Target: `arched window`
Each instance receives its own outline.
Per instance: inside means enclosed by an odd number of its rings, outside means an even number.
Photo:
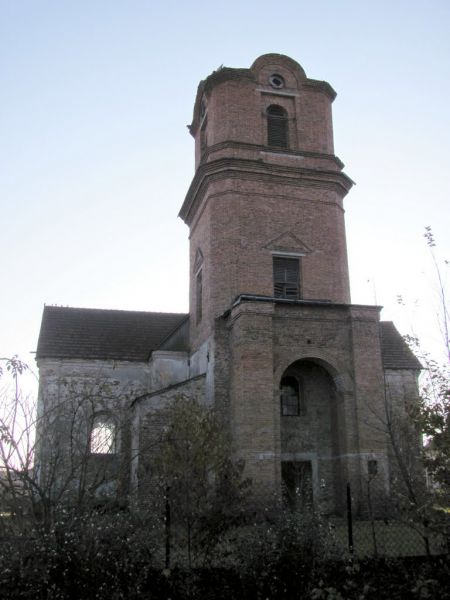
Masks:
[[[269,146],[280,148],[288,148],[288,120],[287,111],[282,107],[278,105],[272,105],[267,108],[267,120],[268,142]]]
[[[94,417],[92,424],[90,439],[90,450],[91,454],[116,454],[116,439],[117,433],[116,428],[116,424],[113,418],[108,415],[102,414]]]
[[[280,386],[281,410],[281,416],[298,416],[301,414],[300,405],[301,401],[300,396],[300,384],[296,377],[287,376],[282,378]]]
[[[195,284],[195,289],[196,297],[195,301],[196,307],[196,322],[198,323],[202,320],[203,304],[203,282],[202,267],[204,259],[203,254],[199,247],[196,252],[194,264]]]

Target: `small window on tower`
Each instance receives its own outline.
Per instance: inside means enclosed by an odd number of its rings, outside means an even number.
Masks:
[[[198,324],[201,321],[202,317],[202,270],[199,270],[196,276],[196,320]]]
[[[268,145],[277,148],[288,148],[288,118],[286,110],[282,107],[278,105],[272,105],[267,108],[267,121],[268,141]]]
[[[272,87],[278,89],[279,89],[283,88],[285,84],[284,80],[282,76],[278,74],[272,74],[269,78],[269,82]]]
[[[203,155],[207,148],[207,116],[205,116],[201,127],[200,134],[200,149],[201,155]]]
[[[298,416],[305,415],[306,413],[302,387],[302,382],[295,377],[291,376],[286,376],[281,380],[280,389],[281,411],[281,416]]]
[[[274,288],[274,296],[278,298],[292,299],[296,299],[300,298],[300,286],[299,282],[300,278],[300,260],[297,256],[296,258],[276,256],[273,259]]]
[[[377,475],[378,473],[378,461],[376,460],[368,460],[368,475],[371,477],[373,477]]]

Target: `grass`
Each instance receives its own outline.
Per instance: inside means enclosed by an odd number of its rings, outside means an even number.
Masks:
[[[359,521],[353,521],[353,539],[354,555],[360,558],[377,554],[382,556],[397,557],[418,556],[427,554],[426,542],[420,532],[406,524],[396,521],[375,520],[373,524],[369,521]],[[332,531],[337,545],[342,549],[343,553],[349,553],[348,546],[348,534],[347,525],[344,520],[337,520],[332,523]],[[431,554],[438,554],[445,552],[444,537],[436,534],[429,534],[428,539]]]

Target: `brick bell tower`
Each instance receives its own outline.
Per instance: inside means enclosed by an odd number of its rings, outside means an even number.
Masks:
[[[207,373],[207,396],[222,413],[230,431],[237,454],[244,458],[255,488],[281,494],[282,486],[288,503],[311,500],[327,512],[339,512],[343,506],[346,482],[350,480],[355,498],[361,491],[368,455],[374,459],[387,488],[388,475],[386,439],[374,422],[374,408],[383,406],[383,378],[379,333],[379,307],[350,305],[343,199],[353,185],[334,153],[331,105],[336,95],[329,83],[307,78],[301,66],[286,55],[268,54],[259,57],[249,69],[220,68],[199,84],[190,131],[195,139],[196,172],[179,215],[190,228],[190,346],[192,370]]]

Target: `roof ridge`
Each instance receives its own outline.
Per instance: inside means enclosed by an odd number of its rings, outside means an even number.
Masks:
[[[126,309],[112,309],[89,307],[60,306],[60,305],[44,305],[44,310],[53,309],[59,310],[72,311],[84,311],[108,313],[116,312],[125,313],[134,313],[138,314],[155,315],[187,316],[190,314],[186,312],[173,312],[151,311],[138,310]]]

